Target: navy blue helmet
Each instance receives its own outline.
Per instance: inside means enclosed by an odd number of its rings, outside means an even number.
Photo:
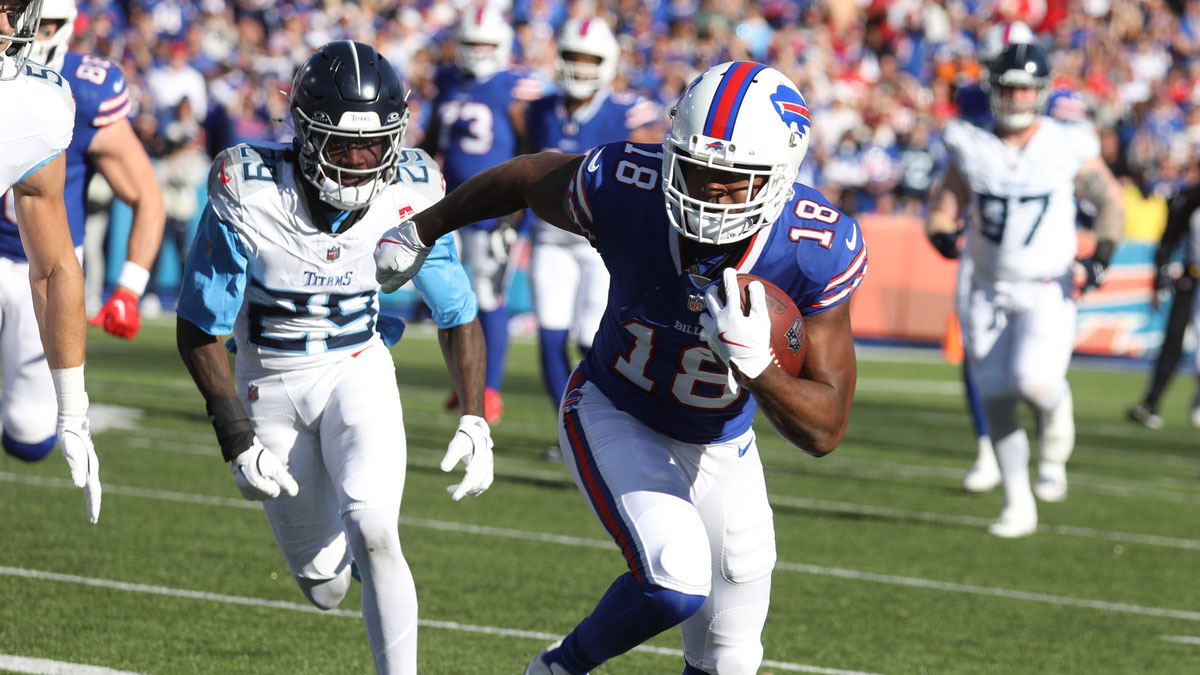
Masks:
[[[1017,130],[1028,127],[1045,110],[1049,95],[1051,78],[1050,69],[1043,49],[1034,43],[1012,43],[1005,47],[997,57],[987,65],[987,76],[986,81],[990,105],[995,121],[1003,128]],[[1006,95],[1004,89],[1037,89],[1036,99],[1030,104],[1019,104]]]
[[[408,93],[392,65],[370,46],[360,42],[343,40],[328,43],[317,49],[302,65],[294,78],[289,104],[298,142],[300,172],[317,190],[322,200],[340,209],[351,210],[367,207],[395,178],[401,142],[410,116],[407,100]]]

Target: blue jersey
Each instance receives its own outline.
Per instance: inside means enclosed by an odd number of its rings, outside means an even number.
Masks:
[[[100,57],[76,53],[67,53],[61,74],[70,85],[76,104],[74,136],[66,151],[66,173],[64,197],[68,219],[74,245],[79,247],[83,243],[87,186],[96,168],[87,155],[99,128],[127,119],[131,106],[125,79],[119,67]],[[3,207],[0,211],[0,256],[17,260],[26,260],[15,221],[15,211],[10,198],[6,194]]]
[[[727,371],[700,337],[699,313],[704,311],[703,294],[714,281],[699,285],[680,263],[681,236],[670,225],[659,180],[662,163],[660,145],[620,142],[599,146],[586,156],[570,186],[569,203],[573,219],[600,253],[611,276],[608,304],[594,342],[581,367],[581,376],[595,383],[616,406],[671,438],[694,443],[713,443],[737,437],[749,429],[756,406],[745,388],[733,395],[727,388]],[[860,284],[867,269],[867,252],[858,223],[835,208],[815,189],[798,183],[777,221],[754,234],[736,269],[766,278],[787,292],[807,317],[844,303]]]
[[[516,133],[509,115],[509,106],[515,101],[532,101],[545,94],[545,85],[528,72],[513,69],[503,70],[487,78],[476,79],[454,66],[438,71],[436,82],[438,93],[433,103],[438,150],[441,154],[447,190],[452,190],[474,175],[514,157],[518,151]]]
[[[643,97],[631,93],[602,90],[572,114],[568,113],[565,106],[565,97],[561,95],[547,96],[531,103],[527,112],[528,132],[533,152],[556,150],[568,153],[581,153],[601,144],[627,139],[631,132],[657,120],[657,106]]]
[[[983,89],[980,83],[976,82],[960,88],[955,95],[955,103],[958,109],[960,118],[980,127],[987,127],[992,124],[993,118],[987,93]],[[1081,121],[1087,118],[1087,102],[1076,92],[1064,89],[1054,89],[1049,95],[1045,114],[1065,122]]]

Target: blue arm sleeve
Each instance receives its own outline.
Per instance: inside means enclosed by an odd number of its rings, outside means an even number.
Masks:
[[[184,270],[176,313],[211,335],[225,335],[232,332],[234,323],[243,301],[247,272],[247,256],[230,225],[220,220],[210,204],[203,212],[195,238],[189,251]]]
[[[438,240],[413,281],[419,293],[432,310],[435,322],[440,330],[470,322],[477,316],[477,300],[465,271],[458,258],[452,237],[446,234]]]

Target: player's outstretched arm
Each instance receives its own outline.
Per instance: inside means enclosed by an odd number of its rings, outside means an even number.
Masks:
[[[944,258],[953,259],[958,257],[957,245],[961,215],[969,200],[969,190],[965,178],[952,161],[942,178],[936,182],[932,190],[926,220],[926,233],[931,243]]]
[[[459,425],[441,464],[442,471],[451,471],[461,459],[466,465],[466,472],[462,482],[447,487],[456,501],[465,496],[476,496],[483,493],[493,482],[493,444],[485,417],[484,400],[486,356],[483,333],[476,317],[470,322],[438,331],[439,341],[456,392],[462,404],[462,414]]]
[[[415,275],[438,237],[472,223],[499,217],[529,208],[545,221],[565,230],[580,233],[565,208],[570,182],[583,156],[547,152],[520,156],[475,175],[435,204],[404,223],[388,231],[379,241],[375,251],[376,277],[385,293],[396,290]]]
[[[259,442],[243,406],[237,395],[229,365],[227,352],[216,337],[207,333],[185,318],[177,317],[177,347],[183,361],[206,402],[206,410],[216,433],[223,457],[231,463],[231,469],[240,492],[247,500],[262,500],[277,497],[283,492],[293,496],[298,493],[298,485],[279,460]]]
[[[58,402],[57,436],[75,485],[84,489],[88,520],[92,523],[98,522],[101,500],[98,459],[91,439],[87,415],[89,403],[85,388],[83,369],[86,345],[82,271],[75,253],[68,225],[63,196],[65,176],[65,155],[61,154],[13,187],[20,236],[29,261],[33,301],[44,350],[49,364]]]
[[[162,193],[151,161],[127,119],[98,129],[89,149],[89,154],[118,197],[132,208],[133,218],[127,246],[126,260],[119,275],[117,288],[102,309],[91,321],[92,325],[101,325],[108,333],[131,340],[141,327],[137,306],[149,278],[151,268],[160,248],[165,222],[165,210]]]
[[[851,326],[848,300],[828,310],[805,319],[807,355],[799,378],[793,378],[776,366],[766,368],[758,378],[743,380],[744,385],[752,391],[758,404],[774,427],[784,439],[811,455],[819,457],[833,451],[843,438],[849,419],[857,378],[857,365]]]

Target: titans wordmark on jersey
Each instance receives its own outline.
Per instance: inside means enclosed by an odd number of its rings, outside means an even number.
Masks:
[[[352,227],[334,234],[315,226],[307,210],[295,170],[295,152],[291,146],[254,146],[242,144],[226,150],[216,157],[208,181],[209,200],[186,264],[177,313],[211,335],[235,334],[240,365],[279,370],[323,365],[350,356],[378,337],[379,288],[375,280],[374,247],[384,232],[443,197],[445,191],[436,164],[422,150],[403,150],[397,182],[386,188]],[[477,305],[450,238],[441,238],[414,282],[432,308],[437,325],[444,329],[473,320]]]
[[[681,236],[669,225],[660,184],[661,145],[620,142],[599,146],[586,155],[570,187],[569,203],[573,218],[601,254],[611,276],[609,302],[594,343],[581,367],[582,376],[594,382],[616,406],[661,432],[684,442],[713,443],[737,437],[750,428],[755,407],[752,397],[742,388],[737,395],[727,389],[727,371],[700,337],[699,314],[705,308],[696,300],[714,281],[699,287],[680,265]],[[859,223],[835,209],[817,190],[797,183],[778,221],[756,232],[736,269],[766,278],[785,290],[807,317],[846,302],[865,276],[868,256]]]
[[[102,128],[126,119],[132,106],[124,76],[119,67],[101,57],[77,53],[68,53],[65,58],[61,76],[69,85],[75,104],[73,136],[66,151],[66,170],[64,197],[73,243],[77,247],[83,244],[86,211],[86,187],[97,169],[88,154],[97,133]],[[5,195],[4,207],[0,212],[0,255],[17,260],[25,259],[15,220],[15,213],[10,196]],[[37,67],[29,63],[27,68]]]
[[[967,248],[976,278],[993,281],[1017,281],[1058,278],[1070,268],[1077,253],[1075,180],[1083,163],[1099,154],[1099,141],[1091,125],[1061,122],[1048,117],[1040,117],[1040,126],[1024,148],[1017,149],[1005,143],[990,130],[959,120],[951,120],[945,127],[944,138],[954,163],[966,179],[972,194],[967,217]]]

